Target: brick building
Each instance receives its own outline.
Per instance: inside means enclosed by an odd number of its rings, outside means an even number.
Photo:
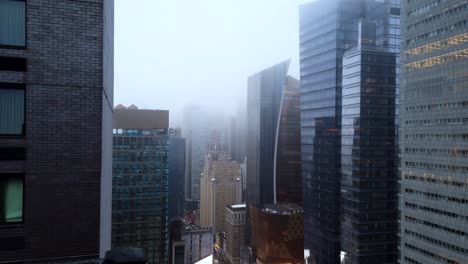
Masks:
[[[113,76],[113,1],[95,0],[68,1],[34,0],[22,1],[0,0],[0,263],[12,261],[24,263],[39,262],[46,263],[99,258],[110,247],[111,218],[111,187]]]

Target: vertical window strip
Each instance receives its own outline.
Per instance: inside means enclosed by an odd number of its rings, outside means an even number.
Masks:
[[[26,14],[26,1],[8,0],[0,0],[0,45],[15,46],[25,46],[25,42]]]
[[[0,89],[0,135],[22,135],[24,131],[23,131],[25,115],[24,111],[25,103],[25,91],[18,89]]]

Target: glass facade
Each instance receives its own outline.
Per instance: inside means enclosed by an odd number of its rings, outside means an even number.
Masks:
[[[24,86],[18,86],[10,84],[0,84],[0,135],[13,136],[24,135],[25,131],[25,91]]]
[[[186,193],[186,197],[198,203],[200,199],[200,176],[203,171],[205,156],[207,153],[207,148],[209,141],[209,129],[210,125],[208,121],[209,119],[207,113],[197,106],[188,106],[184,111],[184,125],[182,131],[183,135],[186,139]]]
[[[341,145],[341,172],[342,212],[341,235],[342,250],[346,252],[349,263],[397,263],[397,177],[395,131],[396,63],[396,54],[363,48],[357,48],[346,52],[343,58]]]
[[[148,257],[149,263],[167,263],[168,259],[167,253],[168,249],[168,177],[169,173],[168,156],[169,147],[168,138],[163,131],[131,130],[116,129],[113,138],[113,165],[112,220],[112,247],[137,247],[144,248]]]
[[[301,6],[299,15],[300,35],[301,118],[302,172],[304,203],[304,247],[310,251],[309,263],[339,263],[341,250],[340,231],[342,213],[341,196],[341,160],[342,84],[342,68],[344,52],[358,46],[358,23],[363,19],[371,21],[376,25],[375,41],[376,47],[386,51],[397,51],[399,47],[399,0],[320,0]],[[398,95],[396,95],[393,102],[398,105]],[[395,108],[394,116],[399,114]],[[394,125],[394,135],[396,130]]]
[[[252,204],[257,205],[274,203],[274,181],[275,153],[277,138],[277,132],[280,113],[281,102],[285,88],[287,73],[289,65],[289,61],[287,61],[267,69],[249,78],[248,83],[248,126],[247,173],[247,204]]]
[[[301,160],[300,143],[300,104],[299,81],[291,77],[288,77],[281,104],[280,117],[279,115],[276,149],[275,175],[276,183],[276,202],[283,203],[287,203],[302,204],[302,189],[301,168],[300,164]]]
[[[341,82],[342,74],[341,59],[345,51],[357,45],[357,23],[364,7],[360,1],[321,0],[300,6],[300,68],[301,116],[302,176],[304,207],[304,248],[310,250],[310,263],[340,263],[340,256],[340,140],[339,131],[341,119]]]
[[[186,139],[174,136],[170,136],[169,141],[169,152],[168,156],[169,168],[169,218],[170,220],[184,216],[185,186],[185,163]]]
[[[22,47],[25,46],[26,32],[26,0],[0,0],[0,46],[18,46]]]
[[[300,169],[301,162],[300,153],[300,107],[299,81],[287,75],[290,61],[285,61],[250,77],[248,81],[248,135],[246,172],[247,190],[246,202],[247,206],[246,217],[246,244],[250,246],[253,254],[258,256],[264,253],[256,250],[262,250],[270,244],[265,240],[258,240],[252,229],[253,226],[260,226],[264,223],[258,219],[249,219],[253,208],[261,208],[268,204],[286,203],[293,204],[297,207],[302,204],[302,185]],[[302,246],[302,234],[300,243]]]
[[[274,184],[275,150],[277,137],[277,133],[281,102],[285,87],[289,61],[287,61],[269,68],[248,78],[247,111],[248,128],[247,147],[246,184],[246,200],[247,208],[252,205],[270,204],[274,203]],[[246,234],[246,244],[250,246],[250,239],[251,235],[250,231],[249,210],[247,209]]]
[[[468,183],[468,88],[468,0],[432,0],[430,1],[403,1],[402,8],[401,99],[400,114],[400,199],[399,208],[401,212],[399,233],[400,239],[400,263],[468,263]]]

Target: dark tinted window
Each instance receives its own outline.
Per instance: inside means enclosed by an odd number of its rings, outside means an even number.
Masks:
[[[2,84],[0,82],[0,135],[24,135],[25,121],[25,91],[24,86],[20,85]]]

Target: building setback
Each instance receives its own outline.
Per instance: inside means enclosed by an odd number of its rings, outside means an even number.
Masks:
[[[468,263],[468,183],[468,88],[468,2],[460,0],[452,1],[402,1],[401,105],[400,134],[400,199],[399,208],[401,213],[399,234],[400,238],[400,256],[399,263]]]
[[[169,167],[168,163],[169,139],[167,135],[168,129],[169,112],[161,110],[114,109],[113,163],[112,206],[112,247],[139,247],[145,250],[150,264],[164,264],[168,262],[168,187]]]
[[[111,164],[113,85],[113,1],[69,1],[65,2],[38,0],[18,1],[0,0],[0,262],[31,263],[69,262],[100,258],[110,248],[111,220]]]

